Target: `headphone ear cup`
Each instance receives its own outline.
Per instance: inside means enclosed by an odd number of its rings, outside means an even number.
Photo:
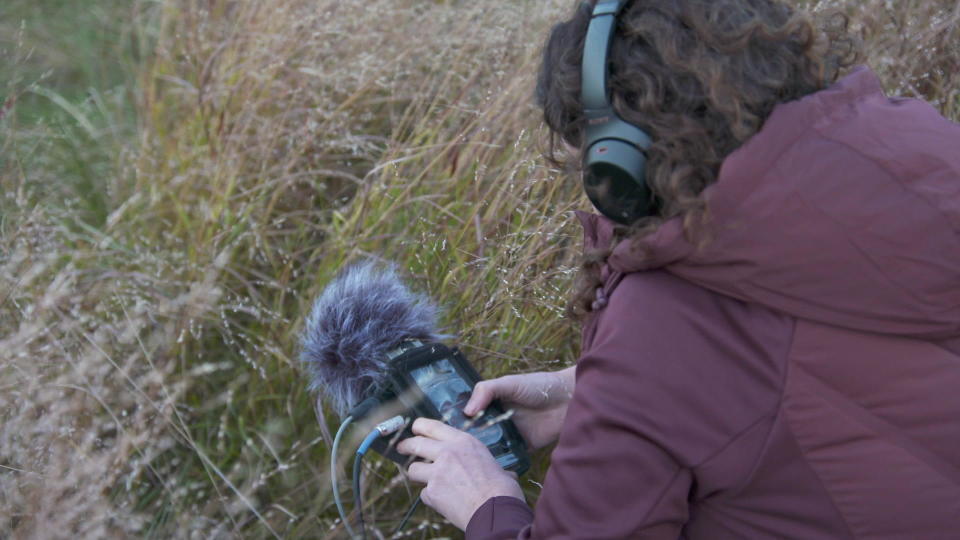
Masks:
[[[583,181],[585,191],[593,204],[603,215],[621,224],[629,225],[639,216],[646,215],[651,204],[651,195],[644,178],[646,158],[642,151],[632,144],[616,139],[609,138],[596,141],[587,148],[583,163]]]

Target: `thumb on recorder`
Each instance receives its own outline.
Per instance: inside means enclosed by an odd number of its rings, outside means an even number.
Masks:
[[[474,416],[480,413],[495,399],[499,399],[505,410],[514,410],[512,419],[528,445],[533,449],[539,449],[555,442],[558,438],[575,385],[575,367],[571,367],[555,372],[540,372],[510,375],[477,383],[464,410],[467,415]]]

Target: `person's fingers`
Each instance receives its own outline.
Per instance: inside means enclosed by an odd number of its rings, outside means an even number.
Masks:
[[[399,442],[396,446],[396,450],[400,453],[406,455],[412,455],[430,460],[435,462],[442,452],[441,443],[437,440],[426,437],[418,436],[416,437],[410,437]]]
[[[432,464],[421,462],[414,462],[407,468],[407,475],[410,480],[415,482],[424,484],[428,483],[431,471],[430,467]]]
[[[464,409],[464,413],[469,416],[473,416],[482,410],[486,408],[495,397],[494,391],[496,387],[496,383],[499,379],[483,381],[476,384],[473,390],[470,398]]]
[[[414,434],[419,435],[440,441],[446,441],[455,439],[465,434],[465,433],[440,421],[431,419],[424,417],[420,417],[415,420],[411,427]]]
[[[524,376],[512,375],[508,375],[494,379],[479,382],[474,388],[471,398],[468,403],[464,408],[464,413],[470,416],[474,416],[485,408],[495,399],[499,398],[508,401],[512,401],[519,397],[521,390],[521,385],[528,380]]]

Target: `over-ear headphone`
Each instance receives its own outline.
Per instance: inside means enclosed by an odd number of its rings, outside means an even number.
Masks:
[[[616,24],[616,18],[624,6],[626,0],[599,0],[594,7],[585,40],[582,64],[581,92],[586,124],[584,131],[583,178],[584,188],[593,205],[605,216],[626,226],[654,211],[652,194],[645,181],[646,151],[652,146],[652,140],[644,131],[618,117],[610,104],[607,89],[607,63]]]

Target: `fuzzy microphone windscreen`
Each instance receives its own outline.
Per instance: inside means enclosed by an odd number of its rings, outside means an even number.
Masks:
[[[303,332],[301,359],[309,374],[311,390],[317,391],[342,419],[359,402],[369,396],[367,392],[384,378],[388,365],[386,354],[405,340],[439,341],[445,337],[436,333],[437,309],[425,296],[410,291],[399,278],[393,266],[379,265],[373,262],[362,262],[345,268],[328,285],[315,302]]]

